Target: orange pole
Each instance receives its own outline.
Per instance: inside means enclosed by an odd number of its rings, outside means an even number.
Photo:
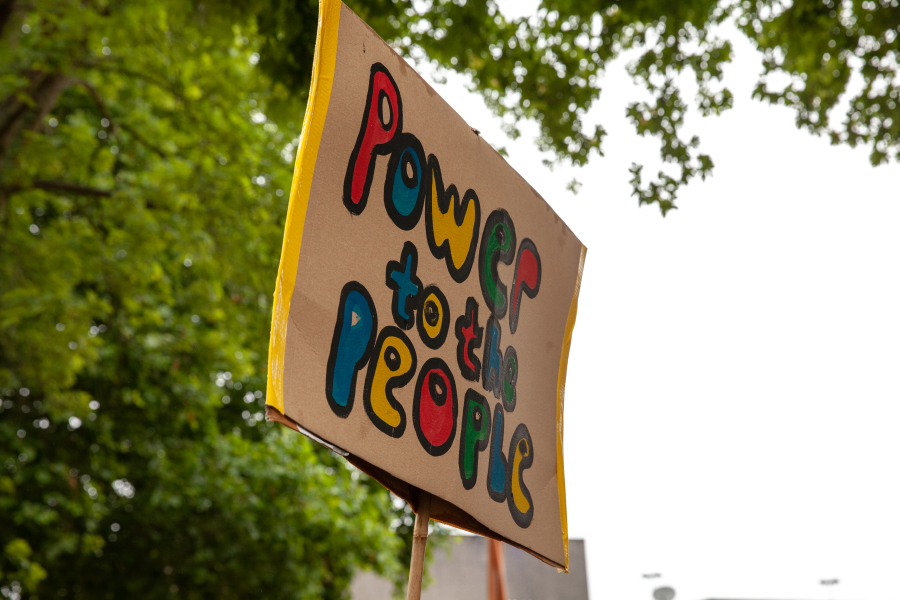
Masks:
[[[503,546],[500,541],[488,538],[488,600],[509,600]]]

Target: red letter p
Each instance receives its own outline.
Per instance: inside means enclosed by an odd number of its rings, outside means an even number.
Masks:
[[[389,144],[396,134],[402,132],[402,104],[399,91],[394,80],[384,65],[379,62],[372,65],[365,110],[356,144],[350,158],[344,182],[343,201],[348,210],[354,214],[361,214],[365,208],[374,172],[376,155],[387,155],[391,151]]]

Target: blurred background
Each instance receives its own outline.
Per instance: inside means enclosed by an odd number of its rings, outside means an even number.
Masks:
[[[611,3],[371,0],[348,3],[408,60],[551,204],[589,248],[568,374],[565,448],[570,534],[582,539],[591,597],[646,600],[663,584],[678,589],[678,598],[895,599],[900,533],[898,467],[900,287],[896,273],[900,128],[897,1]],[[404,587],[413,519],[408,507],[331,453],[262,419],[271,300],[310,76],[319,6],[308,0],[87,2],[2,0],[0,11],[0,595],[7,598],[347,597],[356,571],[366,569]],[[449,531],[438,527],[428,543],[448,546]]]

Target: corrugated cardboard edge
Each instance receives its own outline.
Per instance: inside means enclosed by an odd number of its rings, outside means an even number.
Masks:
[[[341,0],[320,0],[318,28],[311,85],[294,172],[280,263],[276,283],[270,340],[266,403],[284,414],[283,382],[285,350],[289,310],[295,285],[302,239],[314,170],[327,113],[334,77],[341,6]]]
[[[587,248],[582,245],[574,289],[565,330],[561,352],[558,379],[557,412],[557,471],[560,515],[562,535],[565,554],[565,566],[564,571],[568,574],[569,556],[569,550],[567,524],[567,511],[565,485],[563,447],[563,422],[565,387],[569,354],[574,326],[576,320],[578,300]]]

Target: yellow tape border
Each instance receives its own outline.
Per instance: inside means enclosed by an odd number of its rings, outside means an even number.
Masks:
[[[558,381],[557,406],[557,473],[561,526],[565,557],[565,572],[568,572],[569,562],[569,543],[567,524],[567,513],[564,470],[563,449],[563,420],[565,389],[568,362],[573,330],[576,319],[578,301],[587,249],[582,245],[574,289],[565,330],[560,358]]]
[[[284,414],[283,380],[286,337],[291,299],[295,286],[302,239],[314,171],[329,104],[334,78],[341,7],[341,0],[320,0],[318,28],[311,85],[293,177],[281,257],[274,296],[269,352],[266,404]]]

